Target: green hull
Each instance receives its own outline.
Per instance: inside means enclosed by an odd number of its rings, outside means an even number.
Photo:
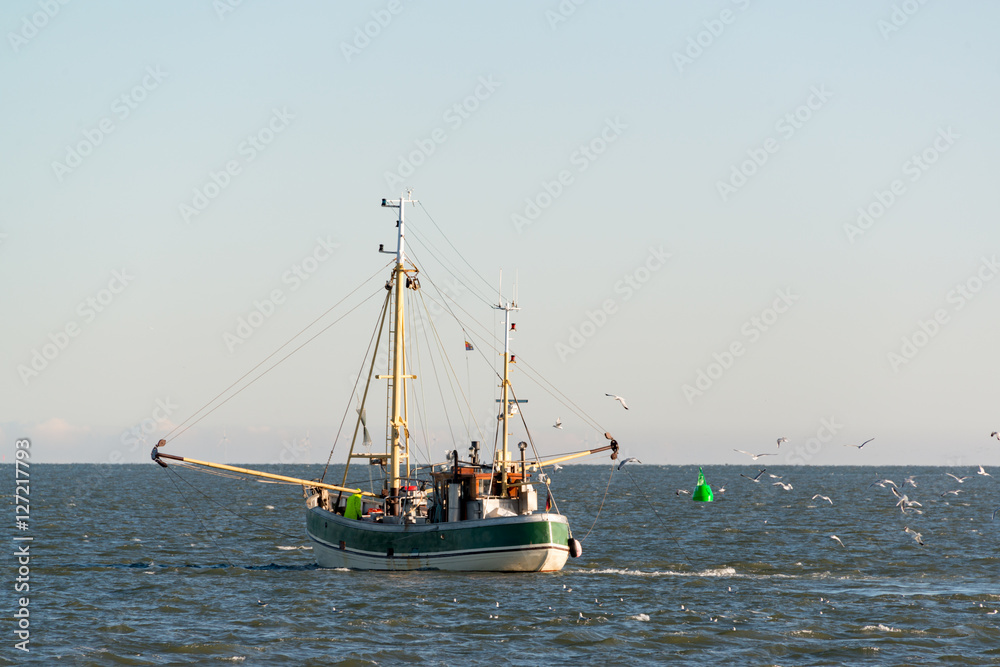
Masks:
[[[563,515],[545,513],[467,521],[426,524],[390,524],[348,519],[320,508],[309,508],[307,516],[307,532],[313,544],[318,564],[323,567],[380,570],[409,570],[432,569],[474,571],[553,571],[563,568],[569,554],[569,525]]]

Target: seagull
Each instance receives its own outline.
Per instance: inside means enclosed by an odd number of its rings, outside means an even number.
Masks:
[[[563,469],[563,466],[562,466],[558,464],[553,464],[553,470],[556,471]]]
[[[627,463],[634,462],[639,464],[643,463],[640,460],[634,457],[628,457],[620,462],[618,466],[618,470],[621,470]]]
[[[846,548],[846,544],[845,546],[842,541],[838,536],[834,535],[830,535],[829,537],[839,543],[842,547]]]
[[[257,601],[257,605],[262,607],[266,607],[268,603],[262,602],[259,598]]]
[[[719,487],[716,491],[717,494],[726,492],[725,484],[727,484],[728,483],[723,483],[723,485]]]
[[[776,475],[775,475],[771,473],[768,473],[768,476],[773,479],[781,479],[784,477]]]
[[[827,496],[820,494],[816,494],[810,499],[816,500],[814,499],[820,498],[827,501],[832,505],[833,501]]]
[[[750,477],[740,473],[740,475],[746,478],[751,480],[752,482],[759,483],[759,479],[766,471],[766,469],[761,469],[755,477]]]
[[[992,515],[991,520],[995,520],[995,518],[998,512],[1000,512],[1000,508],[998,508],[994,510]]]
[[[959,477],[951,473],[944,473],[947,475],[953,478],[959,483],[964,483],[965,480],[971,478],[971,476],[965,476]]]
[[[675,495],[679,496],[682,494],[690,494],[689,490],[683,489],[678,489],[675,494]]]
[[[625,401],[625,399],[620,396],[614,395],[615,394],[606,393],[606,396],[612,397],[615,401],[616,400],[621,403],[621,404],[626,410],[629,409]]]
[[[903,485],[904,487],[908,484],[916,488],[917,484],[915,480],[914,476],[908,476],[904,481]]]
[[[963,490],[959,489],[954,490],[946,491],[939,496],[943,497],[950,494],[956,496]]]
[[[786,442],[789,440],[785,437],[779,437],[777,440],[777,447],[778,445],[779,449],[782,442]]]
[[[862,448],[869,442],[870,442],[875,439],[873,438],[870,439],[865,441],[859,445],[854,445],[848,444],[843,446],[850,447],[854,447],[860,450]]]
[[[771,485],[780,486],[786,491],[791,490],[794,488],[790,483],[775,482]]]
[[[991,433],[990,437],[994,437],[1000,440],[1000,433],[999,433],[996,431],[995,431]]]
[[[908,527],[904,527],[904,532],[909,533],[920,546],[924,545],[921,533],[917,532],[913,530]]]
[[[989,473],[987,473],[982,465],[979,465],[979,469],[977,474],[987,476],[993,476]]]
[[[562,429],[562,425],[561,418],[557,418],[553,427],[558,429]]]
[[[866,488],[871,488],[871,486],[878,486],[885,489],[887,484],[898,488],[898,485],[891,480],[878,478],[871,484]]]
[[[752,457],[754,461],[763,456],[771,455],[775,455],[775,453],[769,453],[753,454],[747,451],[738,449],[734,449],[736,452],[745,454]]]

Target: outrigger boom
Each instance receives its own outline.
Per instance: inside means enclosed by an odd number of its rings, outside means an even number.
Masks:
[[[159,452],[157,446],[151,451],[151,458],[163,467],[168,467],[161,459],[169,459],[191,464],[280,481],[300,484],[305,487],[331,490],[339,492],[362,495],[369,498],[369,502],[377,502],[383,500],[374,494],[357,489],[353,489],[312,480],[308,480],[258,471],[222,464],[203,461]]]

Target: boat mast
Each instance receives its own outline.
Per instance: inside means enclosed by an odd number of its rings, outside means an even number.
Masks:
[[[414,376],[405,375],[404,330],[404,304],[403,295],[409,281],[406,275],[405,263],[406,259],[405,251],[404,208],[406,203],[412,204],[417,202],[409,198],[411,191],[407,191],[406,196],[396,200],[382,200],[382,207],[398,208],[396,262],[393,272],[393,282],[395,289],[393,358],[392,369],[391,445],[389,474],[387,491],[390,498],[398,498],[400,483],[401,451],[408,450],[407,437],[407,429],[404,410],[405,378]],[[394,515],[398,502],[390,501],[390,513]]]
[[[509,379],[509,367],[511,359],[510,348],[510,334],[511,328],[510,313],[519,309],[516,304],[516,292],[512,301],[505,302],[501,293],[499,297],[499,303],[494,308],[505,312],[504,326],[505,332],[503,358],[503,380],[501,402],[502,407],[500,417],[502,421],[502,449],[497,455],[498,461],[496,462],[501,471],[501,492],[506,495],[507,489],[507,481],[508,467],[510,462],[508,420],[510,412]]]

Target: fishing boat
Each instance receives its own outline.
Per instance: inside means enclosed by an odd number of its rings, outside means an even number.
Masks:
[[[573,536],[567,517],[557,510],[546,469],[563,462],[606,451],[616,460],[619,444],[606,432],[607,446],[541,459],[525,423],[526,440],[517,444],[518,454],[513,456],[510,438],[515,418],[523,418],[511,380],[511,349],[512,313],[518,310],[516,295],[507,300],[500,296],[494,308],[503,313],[502,372],[496,371],[500,382],[497,436],[492,457],[480,457],[480,441],[471,441],[464,461],[454,445],[447,461],[422,468],[415,464],[411,444],[408,386],[418,379],[408,366],[405,308],[407,296],[420,291],[419,270],[407,256],[405,240],[405,207],[416,203],[409,191],[396,200],[382,200],[381,207],[397,209],[395,257],[377,330],[375,349],[381,344],[383,330],[388,322],[388,362],[385,374],[375,374],[376,354],[372,356],[341,484],[302,479],[164,453],[165,439],[152,449],[152,459],[165,468],[170,461],[302,485],[306,509],[306,532],[320,567],[394,571],[413,570],[498,571],[510,572],[559,571],[570,558],[582,555],[582,546]],[[386,447],[384,452],[355,451],[360,431],[363,444],[370,443],[365,410],[373,382],[386,381]],[[347,485],[351,463],[359,460],[382,471],[381,488],[365,490]],[[382,246],[380,252],[393,254]]]

